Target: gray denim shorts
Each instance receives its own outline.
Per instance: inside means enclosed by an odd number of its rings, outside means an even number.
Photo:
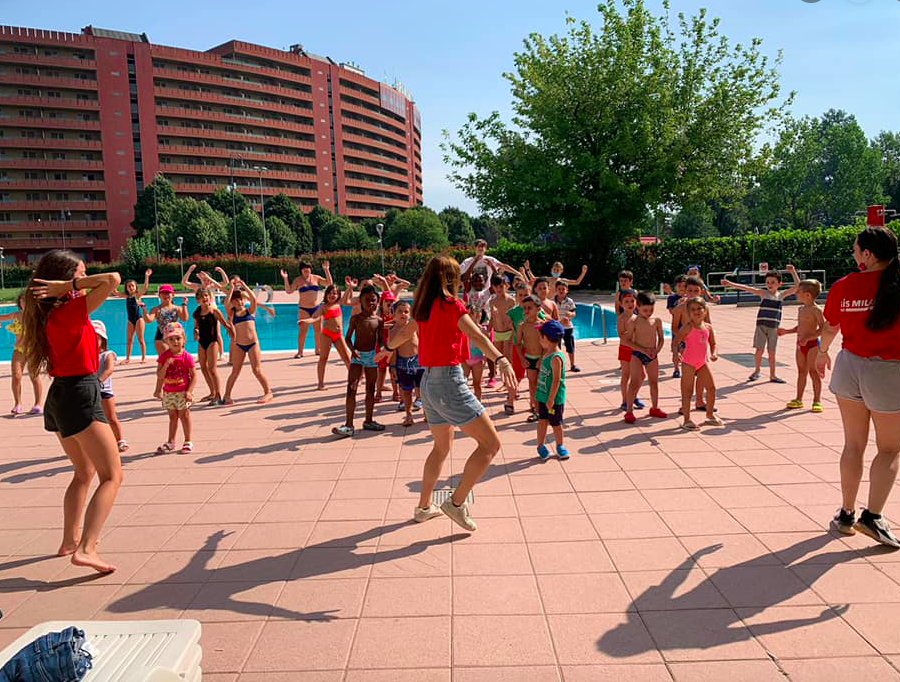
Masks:
[[[423,409],[429,425],[449,424],[453,426],[464,425],[479,417],[485,409],[469,389],[460,365],[439,367],[426,367],[420,388]]]
[[[757,325],[755,329],[753,344],[754,349],[759,350],[767,349],[770,354],[775,352],[778,339],[777,328]]]
[[[830,382],[830,389],[836,396],[863,403],[870,411],[888,413],[900,412],[900,361],[886,360],[876,357],[862,357],[841,349],[835,361]]]

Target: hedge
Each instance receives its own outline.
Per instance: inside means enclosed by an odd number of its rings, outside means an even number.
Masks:
[[[722,238],[692,239],[668,239],[656,244],[625,243],[603,261],[592,253],[562,245],[520,244],[502,240],[489,254],[517,268],[528,258],[535,274],[549,273],[552,262],[558,260],[564,264],[566,276],[575,278],[579,273],[582,262],[590,267],[581,288],[608,290],[614,289],[617,270],[627,267],[634,272],[637,286],[654,288],[661,282],[670,282],[690,264],[699,265],[703,273],[755,268],[757,262],[768,262],[773,269],[792,263],[802,270],[825,269],[828,284],[854,269],[851,250],[859,225],[822,230],[772,232],[767,234]],[[249,284],[281,285],[279,270],[284,268],[292,278],[297,275],[297,260],[293,258],[266,258],[255,256],[225,256],[215,257],[195,256],[184,260],[184,267],[196,262],[199,269],[212,270],[217,264],[229,273],[237,273]],[[381,251],[373,250],[320,253],[309,258],[316,272],[321,272],[321,262],[328,258],[335,281],[342,282],[345,275],[359,277],[382,271]],[[434,253],[428,250],[384,250],[384,269],[395,271],[402,277],[415,282]],[[181,278],[180,264],[177,258],[145,263],[154,270],[153,283],[176,282]],[[123,277],[142,280],[144,265],[133,272],[117,263],[107,264],[89,264],[88,274],[119,269]],[[22,286],[32,270],[23,266],[6,266],[5,271],[7,286]],[[453,248],[445,252],[459,261],[473,254],[471,249]],[[900,231],[900,221],[890,225],[896,232]]]

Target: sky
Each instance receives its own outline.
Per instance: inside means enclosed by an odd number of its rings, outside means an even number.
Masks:
[[[443,131],[456,132],[471,111],[483,116],[497,109],[508,121],[510,110],[509,84],[501,75],[513,68],[513,56],[529,33],[565,33],[566,14],[599,25],[596,0],[457,0],[450,2],[344,0],[334,3],[319,2],[207,0],[130,3],[108,0],[44,0],[32,4],[18,0],[0,0],[2,22],[8,25],[78,32],[85,25],[147,33],[152,43],[205,50],[232,38],[282,49],[298,42],[311,52],[358,64],[371,79],[402,82],[415,100],[422,116],[424,201],[435,210],[454,205],[476,214],[479,206],[451,184],[440,147]],[[701,6],[721,19],[720,32],[733,41],[746,43],[755,36],[763,39],[762,51],[773,57],[782,49],[782,91],[797,91],[793,114],[817,116],[832,107],[853,113],[869,138],[884,130],[900,130],[900,89],[896,72],[900,63],[900,0],[670,0],[673,13],[695,14]],[[661,0],[645,0],[652,12],[661,9]]]

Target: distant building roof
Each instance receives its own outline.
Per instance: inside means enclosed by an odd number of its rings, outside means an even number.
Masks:
[[[109,38],[134,42],[139,42],[150,43],[149,39],[146,33],[139,34],[123,31],[98,28],[88,25],[81,30],[84,35],[91,35],[97,37]]]

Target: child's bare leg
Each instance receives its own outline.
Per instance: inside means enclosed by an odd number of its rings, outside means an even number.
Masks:
[[[34,401],[33,405],[36,407],[40,406],[42,401],[43,387],[41,379],[39,375],[33,375],[29,373],[30,379],[32,384],[34,395]]]
[[[252,372],[260,384],[263,390],[263,396],[256,402],[263,403],[271,401],[273,397],[267,379],[262,371],[261,364],[261,355],[258,343],[257,345],[250,349],[249,356]]]
[[[539,419],[537,423],[537,445],[540,446],[544,445],[548,429],[549,421],[543,419]]]
[[[64,451],[74,466],[74,475],[66,490],[64,498],[64,519],[63,538],[57,554],[61,556],[72,555],[76,550],[80,541],[80,524],[86,496],[95,473],[94,466],[83,452],[77,442],[72,437],[64,439],[60,437],[59,441]]]
[[[21,392],[23,372],[24,362],[24,358],[20,359],[22,354],[14,350],[11,365],[11,385],[14,402],[14,407],[21,407]]]
[[[178,420],[178,410],[169,410],[168,413],[169,419],[167,443],[174,443],[177,434]]]
[[[659,387],[658,383],[659,367],[658,359],[656,358],[646,367],[648,381],[651,395],[652,407],[658,409],[659,405]]]
[[[695,371],[693,367],[683,363],[682,368],[681,387],[683,424],[691,423],[691,403],[693,395],[695,383]]]
[[[768,362],[770,373],[770,379],[775,378],[776,374],[776,355],[774,351],[768,352]]]
[[[628,388],[630,381],[630,361],[620,361],[621,374],[620,383],[620,388],[622,399],[622,403],[627,405],[628,395]]]
[[[822,380],[815,368],[815,362],[818,352],[818,348],[813,347],[809,352],[806,361],[807,361],[808,371],[813,387],[813,403],[821,403]]]
[[[200,366],[201,373],[209,389],[210,393],[204,400],[210,399],[213,395],[213,389],[207,365],[206,359],[207,351],[200,346],[198,346],[198,363]]]
[[[71,438],[78,444],[80,452],[90,461],[99,478],[99,485],[87,506],[85,513],[83,530],[79,546],[72,555],[71,563],[81,566],[88,566],[100,572],[112,572],[117,567],[104,561],[96,554],[96,545],[104,523],[109,515],[122,481],[121,464],[120,458],[112,432],[108,425],[95,421],[82,431]]]
[[[626,395],[626,414],[633,412],[634,406],[634,402],[644,377],[643,374],[643,366],[640,360],[634,357],[630,360],[629,382]]]
[[[354,418],[359,381],[363,371],[362,365],[356,364],[351,364],[348,373],[348,379],[345,403],[345,426],[352,428]]]
[[[535,393],[538,374],[537,370],[526,369],[526,375],[529,386],[529,398],[531,411],[536,412],[536,408]]]
[[[298,324],[298,331],[297,352],[294,357],[303,357],[305,344],[305,340],[307,333],[307,324]],[[306,319],[310,316],[304,311],[300,311],[300,319]]]
[[[130,360],[135,332],[135,327],[133,323],[129,321],[127,324],[126,353],[126,358],[123,364],[128,364]]]
[[[180,420],[184,436],[184,442],[192,442],[192,423],[189,409],[178,410],[178,415]]]
[[[480,401],[482,396],[482,389],[481,385],[482,381],[484,366],[484,362],[480,361],[470,368],[472,372],[473,390],[476,398]]]
[[[135,333],[136,333],[141,354],[141,363],[145,362],[146,356],[146,343],[143,336],[144,332],[144,324],[143,320],[139,320],[135,326]]]
[[[396,370],[394,366],[388,366],[388,372],[390,380],[392,392],[392,400],[396,401],[400,400],[399,389],[397,382],[396,374]]]
[[[708,364],[699,369],[698,373],[702,378],[704,384],[707,388],[706,401],[707,399],[706,415],[708,420],[717,421],[715,413],[715,403],[716,399],[715,392],[715,382]]]
[[[116,414],[115,403],[115,398],[107,398],[101,400],[101,406],[117,442],[122,440],[121,426]]]
[[[495,364],[493,361],[486,359],[485,362],[487,363],[488,371],[488,380],[493,380],[495,376]]]
[[[554,438],[557,448],[564,445],[564,438],[562,425],[558,425],[552,427]]]
[[[377,369],[375,385],[375,389],[378,401],[380,401],[382,397],[385,380],[386,372],[386,368],[379,365]]]
[[[405,418],[403,424],[405,426],[413,425],[414,420],[412,414],[412,391],[401,390],[401,393],[405,410]]]
[[[225,393],[223,397],[223,402],[228,403],[232,400],[231,396],[234,385],[241,371],[246,354],[233,343],[230,352],[230,357],[232,368],[231,372],[226,382]]]
[[[375,402],[375,386],[378,374],[377,368],[365,368],[366,391],[365,406],[365,421],[370,422],[374,421],[373,415]]]
[[[345,341],[342,336],[334,345],[337,349],[340,356],[343,361],[348,368],[350,365],[350,353]]]
[[[324,389],[324,381],[325,371],[332,344],[331,340],[323,335],[320,345],[320,352],[317,367],[318,390]]]
[[[211,385],[213,394],[213,398],[217,400],[221,398],[221,383],[217,366],[217,361],[220,351],[220,343],[217,341],[211,344],[207,350],[206,357],[206,364],[211,380]]]
[[[796,401],[801,403],[805,391],[809,369],[807,363],[807,358],[798,347],[796,350],[796,361],[798,374],[797,381]]]
[[[761,372],[762,356],[763,358],[764,349],[756,349],[754,358],[755,362],[755,367],[754,374],[760,374]]]

